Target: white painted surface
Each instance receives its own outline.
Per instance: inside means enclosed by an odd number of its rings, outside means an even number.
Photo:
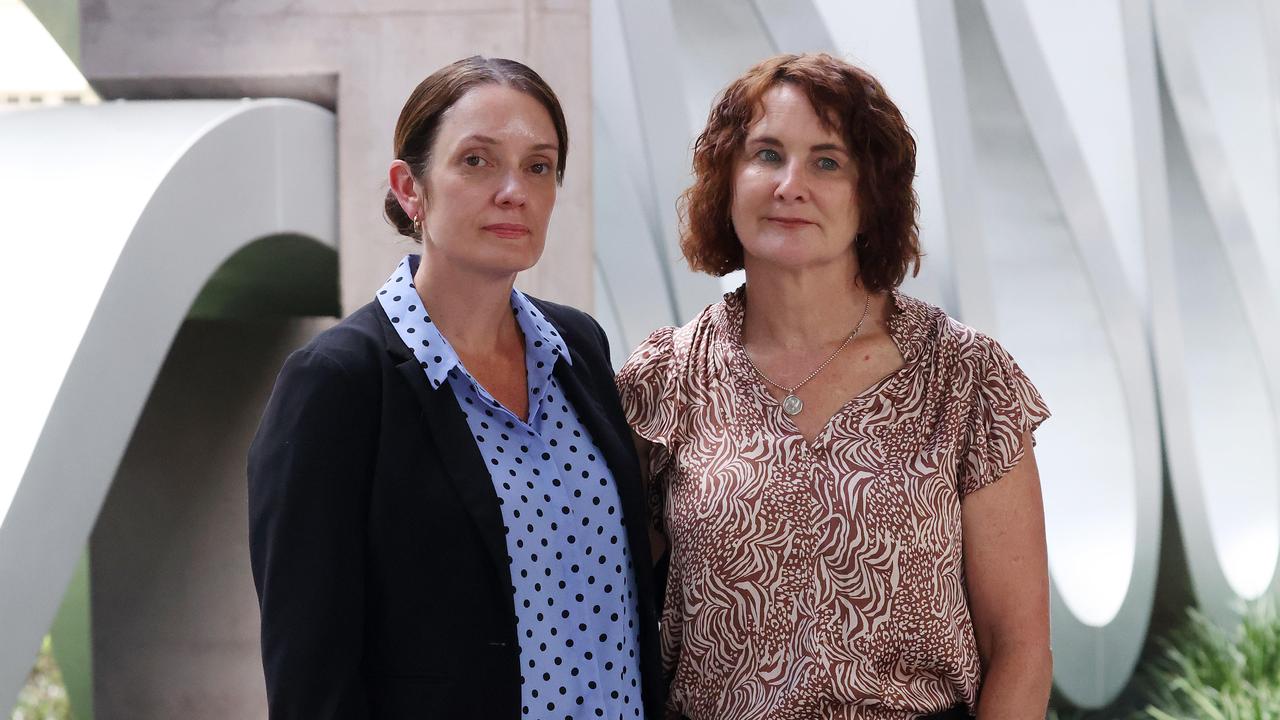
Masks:
[[[0,114],[0,196],[5,200],[7,262],[0,263],[0,304],[12,350],[0,357],[0,432],[7,440],[0,448],[0,678],[0,697],[12,697],[25,677],[41,636],[46,632],[165,355],[191,304],[209,277],[231,254],[258,238],[285,233],[307,236],[332,247],[336,242],[334,117],[328,111],[296,101],[125,102]]]

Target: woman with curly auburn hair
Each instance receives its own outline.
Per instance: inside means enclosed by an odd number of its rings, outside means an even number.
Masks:
[[[875,78],[846,62],[820,54],[778,56],[757,65],[725,88],[694,147],[694,183],[683,196],[683,252],[693,268],[716,276],[744,268],[747,282],[681,328],[659,328],[633,353],[617,377],[624,407],[648,473],[656,557],[667,551],[668,574],[661,630],[670,719],[741,720],[767,718],[879,719],[1044,717],[1051,682],[1047,564],[1041,496],[1031,433],[1050,413],[1036,389],[1000,344],[897,288],[919,265],[914,139],[898,109]]]

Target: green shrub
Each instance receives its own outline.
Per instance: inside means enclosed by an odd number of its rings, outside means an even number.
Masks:
[[[12,714],[12,720],[68,720],[70,716],[68,696],[62,680],[61,673],[52,655],[50,636],[45,636],[39,655],[26,684],[20,692],[17,705]]]
[[[1161,653],[1141,674],[1148,702],[1141,716],[1153,720],[1280,720],[1280,623],[1274,599],[1251,604],[1243,609],[1240,625],[1234,633],[1224,631],[1196,609],[1189,610],[1189,621],[1160,641]]]

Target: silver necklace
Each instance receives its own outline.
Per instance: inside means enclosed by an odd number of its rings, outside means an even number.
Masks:
[[[781,404],[783,411],[789,416],[794,417],[804,410],[804,402],[795,394],[798,389],[812,380],[835,359],[859,332],[868,314],[870,296],[867,292],[862,314],[858,322],[852,331],[838,348],[820,365],[803,380],[794,386],[786,387],[772,380],[759,369],[743,345],[743,354],[754,371],[769,384],[787,393]],[[745,310],[742,318],[745,323]]]

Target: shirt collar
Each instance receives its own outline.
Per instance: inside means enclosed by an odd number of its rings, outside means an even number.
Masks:
[[[427,313],[413,283],[420,259],[417,254],[408,254],[399,264],[376,295],[397,333],[415,356],[433,388],[438,388],[461,363],[457,354]],[[512,289],[510,301],[513,313],[525,339],[525,353],[530,371],[541,367],[548,377],[558,357],[572,365],[564,340],[543,314],[522,292]]]
[[[413,279],[418,267],[419,256],[410,254],[403,259],[375,296],[391,321],[398,335],[415,356],[433,388],[438,389],[454,368],[460,364],[457,354],[430,318],[424,307],[413,283]]]
[[[518,324],[525,338],[527,357],[536,362],[542,362],[548,370],[553,366],[558,358],[562,358],[567,364],[572,365],[565,343],[558,332],[535,305],[522,293],[513,288],[511,296],[511,306]]]

